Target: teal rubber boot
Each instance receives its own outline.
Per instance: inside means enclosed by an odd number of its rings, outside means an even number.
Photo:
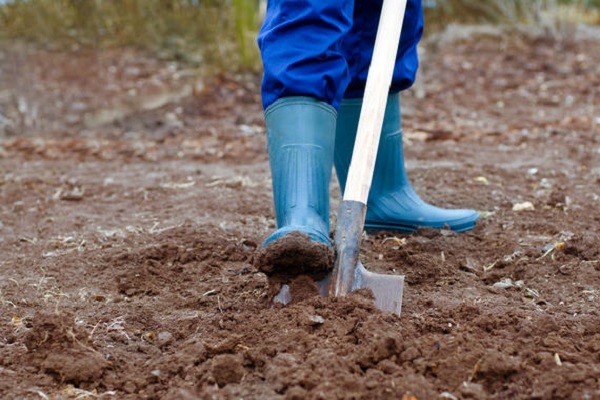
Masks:
[[[265,111],[268,150],[273,184],[273,194],[278,229],[263,242],[263,247],[293,232],[300,232],[309,236],[312,241],[332,246],[329,236],[329,189],[333,167],[334,139],[337,113],[334,108],[327,104],[311,97],[286,97],[278,100]]]
[[[404,165],[399,94],[391,94],[388,99],[373,178],[367,205],[365,228],[371,230],[386,230],[412,232],[421,227],[446,228],[459,232],[470,230],[475,226],[475,222],[479,217],[476,211],[465,209],[444,209],[433,206],[423,201],[416,193],[409,182]],[[351,160],[362,103],[362,99],[344,99],[338,114],[335,144],[335,168],[343,191],[345,187],[349,166]]]

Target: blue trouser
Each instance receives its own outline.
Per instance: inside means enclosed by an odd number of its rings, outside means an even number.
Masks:
[[[264,68],[262,91],[263,105],[265,109],[279,98],[291,96],[307,96],[319,99],[338,109],[343,98],[355,98],[363,96],[369,66],[371,59],[383,0],[268,0],[266,17],[258,37]],[[392,82],[391,92],[396,92],[410,87],[414,81],[418,66],[417,45],[423,30],[423,18],[421,0],[408,0]]]

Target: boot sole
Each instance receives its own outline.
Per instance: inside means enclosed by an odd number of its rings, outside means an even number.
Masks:
[[[392,231],[407,233],[412,233],[421,228],[444,229],[448,229],[458,233],[472,230],[476,224],[476,220],[451,226],[446,224],[442,226],[433,226],[410,224],[389,224],[369,222],[365,222],[364,228],[367,232],[388,231]]]

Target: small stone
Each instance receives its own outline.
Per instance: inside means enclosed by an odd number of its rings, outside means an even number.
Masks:
[[[439,395],[439,398],[443,399],[452,400],[458,400],[458,398],[454,395],[448,392],[444,392]]]
[[[310,325],[320,325],[324,323],[325,321],[323,317],[319,315],[309,315],[308,318]]]
[[[516,212],[527,211],[531,211],[535,210],[535,208],[533,204],[531,202],[527,201],[526,202],[518,203],[514,204],[512,210]]]
[[[460,388],[460,393],[463,398],[468,399],[478,399],[485,398],[487,394],[484,389],[483,385],[477,383],[467,382],[463,382]]]
[[[168,345],[172,343],[173,339],[173,335],[169,332],[168,331],[164,331],[159,333],[157,339],[157,343],[159,347],[163,347]]]
[[[503,278],[502,280],[493,284],[493,287],[501,289],[507,289],[513,287],[514,285],[511,279],[509,278]]]

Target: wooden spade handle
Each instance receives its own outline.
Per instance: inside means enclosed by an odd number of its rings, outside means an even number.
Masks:
[[[398,50],[407,0],[384,0],[374,48],[373,58],[369,69],[353,154],[349,169],[343,200],[354,201],[366,204],[372,180],[387,100]]]

